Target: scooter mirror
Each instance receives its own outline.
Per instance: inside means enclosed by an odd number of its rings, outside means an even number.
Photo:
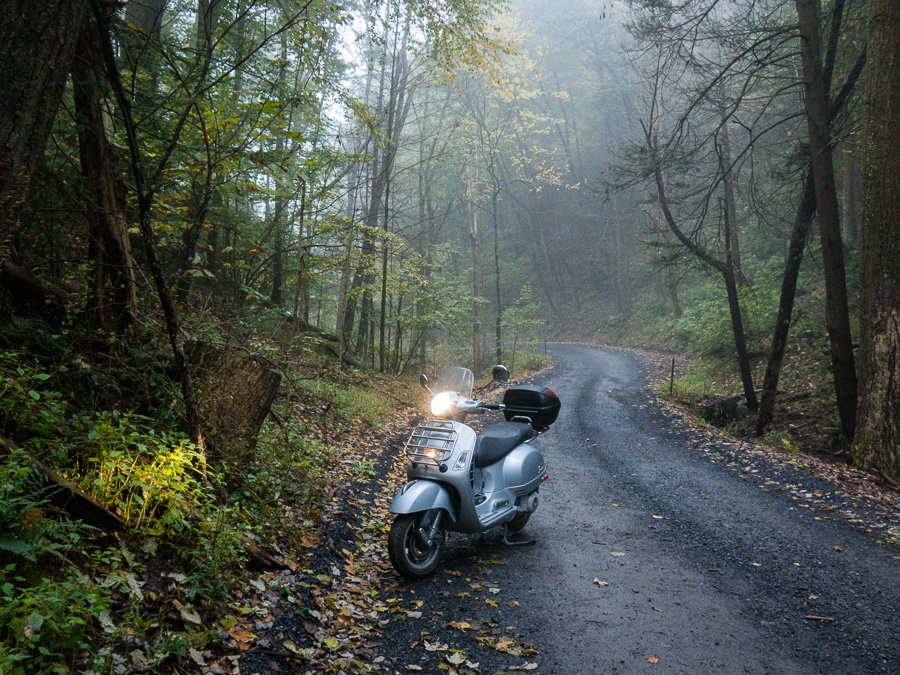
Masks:
[[[423,388],[428,389],[429,387],[429,380],[428,376],[424,373],[421,373],[419,379],[420,384]]]
[[[494,366],[492,370],[492,375],[493,381],[502,384],[508,381],[509,377],[509,371],[503,364],[499,364]]]

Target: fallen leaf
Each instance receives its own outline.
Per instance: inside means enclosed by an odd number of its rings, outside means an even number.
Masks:
[[[472,627],[470,624],[464,621],[453,621],[448,624],[449,626],[458,630],[467,630]]]
[[[445,657],[448,662],[454,665],[462,665],[466,661],[466,657],[465,653],[461,652],[455,652]]]
[[[609,583],[605,581],[602,581],[596,578],[594,578],[593,583],[599,586],[600,587],[605,587],[609,586]]]
[[[194,648],[190,648],[189,653],[191,658],[197,665],[202,666],[206,666],[207,664],[201,652]]]
[[[196,611],[191,610],[186,607],[181,607],[180,613],[183,619],[188,622],[193,623],[197,625],[202,625],[201,619],[199,615]]]
[[[653,515],[652,516],[653,519],[660,519],[658,520],[666,519],[663,516]]]
[[[423,670],[423,668],[417,665],[407,665],[406,668],[407,671],[412,671],[419,672]]]
[[[833,550],[839,553],[844,551],[844,549],[840,546],[833,546]]]
[[[613,552],[612,551],[611,556],[616,557],[621,557],[625,556],[625,553],[623,552]]]
[[[239,650],[244,651],[249,649],[251,642],[257,639],[257,636],[238,626],[235,626],[228,630],[228,634],[234,639]]]
[[[647,662],[651,664],[658,664],[660,659],[654,656],[651,656],[647,658]]]

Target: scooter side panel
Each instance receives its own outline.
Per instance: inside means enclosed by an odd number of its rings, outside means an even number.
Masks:
[[[406,484],[395,497],[389,509],[391,513],[400,514],[415,513],[437,508],[445,509],[449,513],[451,520],[455,522],[457,518],[457,511],[454,506],[447,488],[436,482],[429,480],[413,480]]]
[[[502,481],[506,488],[517,495],[527,494],[537,489],[541,483],[546,471],[546,467],[541,453],[530,444],[524,443],[515,448],[502,462]]]

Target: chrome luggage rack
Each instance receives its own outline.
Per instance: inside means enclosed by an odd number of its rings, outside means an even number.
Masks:
[[[449,457],[453,450],[457,437],[457,433],[452,422],[446,421],[432,420],[414,429],[404,448],[405,453],[415,463],[437,466]]]

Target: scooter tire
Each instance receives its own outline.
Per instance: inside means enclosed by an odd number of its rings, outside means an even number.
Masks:
[[[397,573],[408,580],[417,581],[429,577],[439,565],[446,547],[446,530],[442,527],[430,548],[422,542],[417,530],[424,517],[431,522],[423,513],[397,515],[391,526],[388,541],[388,551],[390,560]]]
[[[507,525],[507,529],[511,532],[518,532],[525,528],[531,516],[530,512],[518,513]]]

